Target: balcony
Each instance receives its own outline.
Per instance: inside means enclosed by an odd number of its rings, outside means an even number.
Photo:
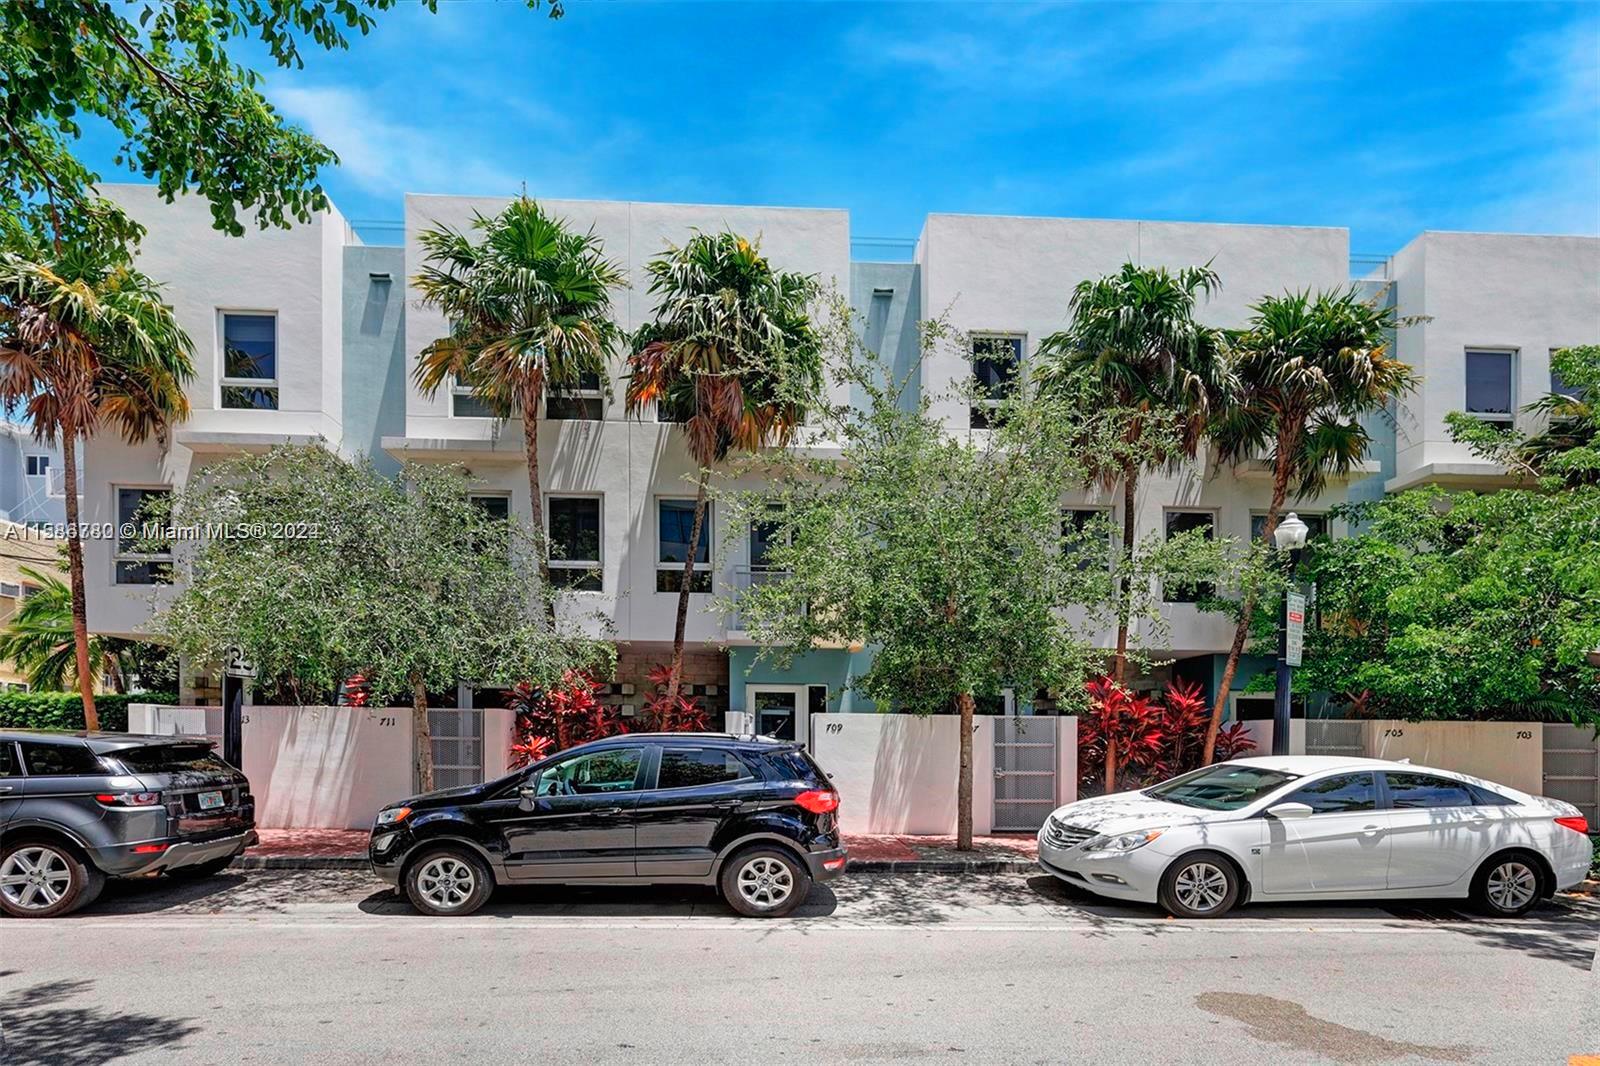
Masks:
[[[733,584],[739,598],[747,591],[765,584],[781,581],[790,576],[791,571],[762,567],[740,566],[733,569]],[[728,630],[730,634],[748,634],[747,625],[742,613],[736,611],[728,620]]]

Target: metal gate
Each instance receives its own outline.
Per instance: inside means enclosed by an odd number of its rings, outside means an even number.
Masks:
[[[482,783],[483,778],[483,710],[464,708],[430,708],[428,712],[434,768],[435,787],[442,789]]]
[[[1363,757],[1367,755],[1364,740],[1364,722],[1360,720],[1338,719],[1306,719],[1305,724],[1305,755],[1318,755]]]
[[[1566,724],[1545,723],[1542,728],[1543,740],[1543,794],[1550,798],[1566,801],[1580,808],[1593,827],[1600,816],[1600,746],[1591,728]]]
[[[1057,744],[1059,719],[1051,716],[1007,716],[994,717],[994,782],[992,827],[998,831],[1037,831],[1057,804]]]

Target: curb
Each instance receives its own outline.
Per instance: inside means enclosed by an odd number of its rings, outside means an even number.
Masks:
[[[1040,868],[1033,860],[851,860],[844,872],[875,874],[975,874],[1035,872]],[[236,859],[230,868],[238,870],[364,870],[369,866],[366,856],[246,856]]]

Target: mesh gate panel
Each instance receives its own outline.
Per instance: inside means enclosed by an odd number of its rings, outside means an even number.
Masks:
[[[1362,757],[1366,755],[1363,737],[1363,722],[1356,720],[1330,720],[1308,719],[1305,723],[1305,754],[1310,755],[1322,755]]]
[[[435,788],[444,789],[481,783],[483,779],[482,760],[483,756],[482,711],[474,709],[430,708],[428,712],[432,739],[431,745],[434,762]]]
[[[1570,803],[1580,808],[1593,827],[1600,816],[1600,744],[1589,727],[1547,723],[1543,727],[1543,795]]]
[[[1004,831],[1037,831],[1057,804],[1057,728],[1060,720],[1054,717],[1004,716],[995,718],[993,829]]]

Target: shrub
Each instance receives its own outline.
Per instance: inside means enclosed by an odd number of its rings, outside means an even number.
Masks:
[[[0,728],[81,730],[85,727],[81,699],[78,693],[60,692],[0,692]],[[133,703],[171,704],[177,702],[173,694],[152,692],[133,694],[98,694],[95,699],[103,730],[126,731],[128,726],[128,704]]]
[[[1135,788],[1195,769],[1202,763],[1204,733],[1208,722],[1206,699],[1198,685],[1186,682],[1169,683],[1161,699],[1134,695],[1109,677],[1088,682],[1089,707],[1078,719],[1080,790],[1085,793]],[[1244,725],[1236,722],[1218,732],[1214,760],[1223,762],[1252,750],[1255,745]]]

